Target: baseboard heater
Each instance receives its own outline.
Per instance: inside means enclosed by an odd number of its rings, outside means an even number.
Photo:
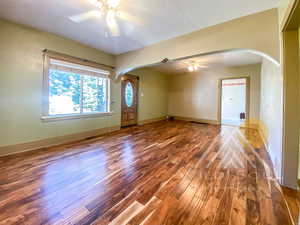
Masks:
[[[209,123],[202,122],[194,121],[189,121],[190,123],[201,124],[205,125],[209,125]]]
[[[89,140],[97,138],[102,135],[97,135],[99,136],[95,136],[87,137],[83,140]]]

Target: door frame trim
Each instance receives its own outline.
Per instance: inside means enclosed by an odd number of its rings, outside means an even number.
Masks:
[[[218,113],[218,120],[217,118],[218,124],[222,125],[222,82],[223,80],[240,79],[246,79],[246,121],[246,126],[249,126],[250,110],[250,76],[231,76],[233,77],[228,77],[220,78],[218,82]]]

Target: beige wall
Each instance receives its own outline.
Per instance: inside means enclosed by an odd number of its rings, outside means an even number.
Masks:
[[[157,72],[150,69],[141,69],[130,72],[130,74],[136,75],[140,77],[139,96],[138,120],[141,122],[144,121],[167,116],[168,96],[168,77],[165,75]]]
[[[283,103],[284,108],[283,113],[283,129],[284,133],[283,138],[283,168],[282,173],[283,181],[284,185],[294,188],[298,187],[297,182],[298,171],[299,135],[300,135],[299,128],[299,124],[300,120],[299,116],[300,112],[299,95],[299,80],[300,82],[299,73],[299,38],[298,29],[296,30],[288,30],[283,33],[283,59],[282,63],[284,90],[283,88],[283,93],[284,98]]]
[[[298,178],[300,181],[300,134],[299,136],[299,147],[298,158],[299,156],[298,165]],[[300,55],[300,26],[298,29],[298,33],[299,49],[299,57]],[[299,66],[300,64],[300,56],[299,58]],[[300,133],[300,125],[299,127],[299,135]],[[299,86],[300,87],[300,84],[299,82]],[[299,90],[300,90],[300,88],[299,87]],[[299,95],[300,97],[300,92]],[[299,104],[300,106],[300,101]],[[300,79],[299,80],[300,82]]]
[[[283,78],[281,74],[280,66],[278,66],[266,59],[264,59],[262,64],[261,75],[261,90],[260,123],[260,132],[267,144],[267,148],[270,154],[271,159],[273,163],[276,176],[281,181],[282,171],[282,144],[283,126],[282,122],[283,116]]]
[[[52,122],[42,122],[40,118],[42,113],[42,89],[43,67],[42,50],[47,49],[55,51],[113,66],[115,63],[115,57],[100,51],[61,37],[2,20],[0,20],[0,28],[1,32],[0,39],[0,122],[1,126],[0,133],[0,147],[24,143],[77,133],[108,127],[120,126],[120,82],[116,83],[112,83],[112,99],[114,103],[111,108],[114,112],[113,116],[109,116],[93,118],[68,120]],[[165,115],[166,111],[163,106],[165,103],[165,98],[158,98],[158,95],[164,95],[163,88],[165,84],[165,79],[162,75],[154,76],[152,71],[143,70],[138,73],[141,78],[140,85],[145,97],[141,99],[139,118],[142,120]]]
[[[42,53],[43,49],[48,49],[110,65],[114,65],[115,61],[113,56],[58,36],[43,32],[38,31],[27,27],[0,20],[0,28],[1,32],[0,39],[0,75],[0,96],[1,106],[0,123],[2,128],[0,131],[0,146],[10,145],[43,139],[100,128],[107,126],[115,126],[119,124],[120,117],[119,96],[119,85],[112,84],[113,94],[112,98],[117,101],[113,108],[115,114],[111,117],[103,117],[99,118],[62,121],[45,123],[41,121],[42,105],[41,103],[42,95],[43,62]]]
[[[219,81],[221,78],[246,76],[250,77],[250,115],[251,123],[256,124],[259,118],[260,108],[260,64],[246,66],[221,68],[199,71],[195,73],[189,73],[170,76],[169,97],[169,115],[192,118],[203,120],[212,120],[216,122],[218,120],[219,94]]]
[[[300,110],[299,105],[299,49],[299,41],[297,25],[299,12],[299,7],[294,9],[294,4],[297,0],[281,0],[278,7],[280,32],[281,68],[281,72],[283,79],[284,88],[283,89],[283,134],[282,143],[283,141],[282,154],[282,181],[283,185],[296,189],[298,187],[297,182],[297,178],[299,165],[298,161],[299,145],[299,114]]]
[[[282,27],[286,21],[287,17],[289,14],[290,8],[291,10],[290,6],[296,1],[294,0],[280,0],[279,2],[278,9],[278,13],[279,23],[280,27]]]
[[[155,44],[136,51],[123,54],[117,57],[117,64],[118,72],[122,72],[130,70],[137,67],[160,62],[163,58],[175,59],[183,57],[217,51],[220,51],[234,49],[248,49],[260,51],[272,57],[279,62],[279,42],[278,27],[278,13],[277,9],[273,9],[267,11],[233,20],[228,22],[197,31],[192,33]]]

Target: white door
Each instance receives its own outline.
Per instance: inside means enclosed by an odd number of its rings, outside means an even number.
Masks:
[[[240,126],[245,120],[246,114],[247,80],[246,78],[241,78],[239,79],[226,79],[222,80],[222,89],[221,93],[222,93],[221,99],[222,97],[221,116],[221,123],[225,125],[233,125]]]

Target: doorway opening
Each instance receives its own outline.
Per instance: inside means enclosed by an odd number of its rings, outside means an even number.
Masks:
[[[121,88],[122,95],[121,100],[121,127],[125,127],[137,125],[138,117],[138,95],[139,79],[137,76],[129,75],[125,75],[122,77]]]
[[[248,82],[248,78],[227,78],[221,80],[221,125],[243,126],[248,118]]]

